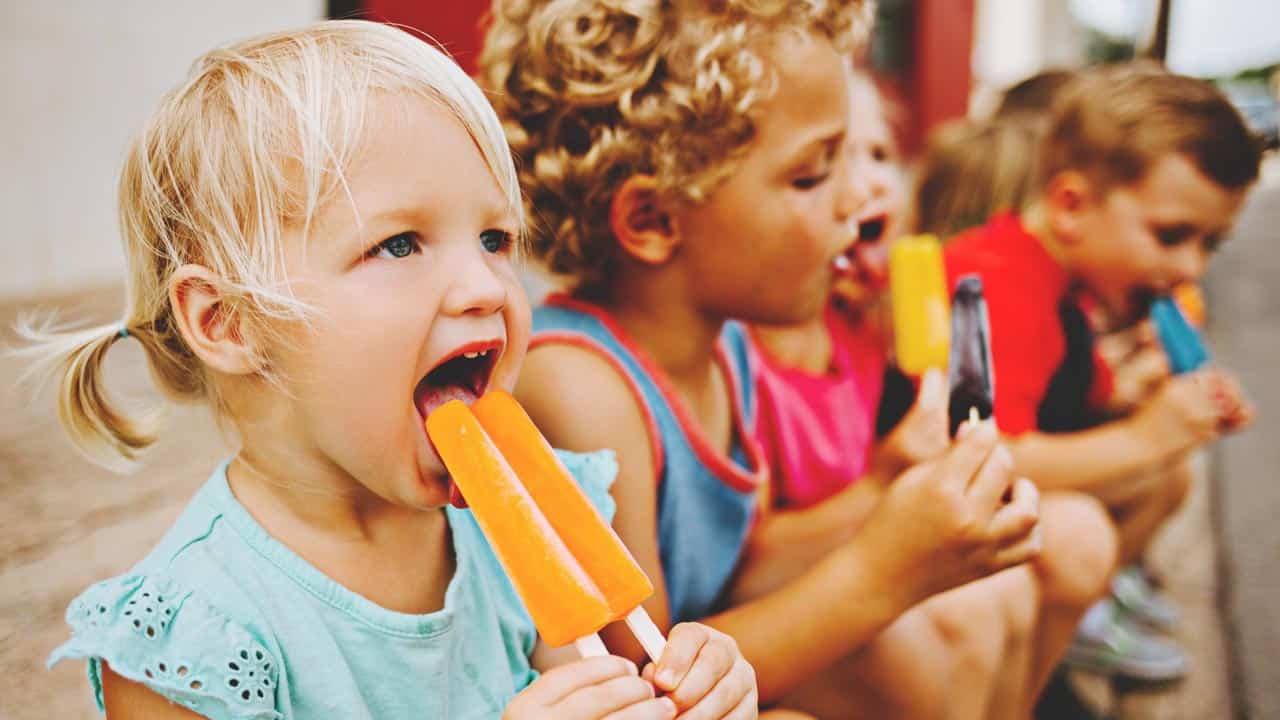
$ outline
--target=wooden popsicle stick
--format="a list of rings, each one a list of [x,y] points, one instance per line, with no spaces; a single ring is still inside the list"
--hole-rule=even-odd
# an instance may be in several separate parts
[[[972,425],[976,426],[981,420],[978,409],[974,406],[971,406],[969,413],[969,421]]]
[[[609,655],[609,652],[597,633],[591,633],[591,634],[581,637],[574,641],[574,645],[582,658],[600,657]]]
[[[638,606],[626,616],[625,621],[635,638],[642,646],[649,658],[655,663],[659,661],[666,643],[666,638],[642,606]]]

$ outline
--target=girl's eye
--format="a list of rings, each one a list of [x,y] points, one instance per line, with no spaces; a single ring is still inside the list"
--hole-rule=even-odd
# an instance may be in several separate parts
[[[871,154],[873,159],[878,163],[884,163],[889,161],[890,157],[889,151],[886,147],[877,145],[873,147]]]
[[[1203,243],[1203,245],[1205,252],[1212,253],[1217,252],[1221,247],[1223,236],[1218,233],[1214,233],[1205,236]]]
[[[485,251],[491,253],[500,253],[505,251],[511,246],[513,241],[511,234],[503,230],[495,229],[484,230],[480,235],[481,244]]]
[[[397,259],[406,257],[421,250],[416,233],[406,232],[388,238],[369,251],[368,257],[372,258],[376,257]]]
[[[824,173],[819,175],[809,176],[795,179],[792,183],[793,187],[799,190],[810,190],[820,185],[828,179],[830,175],[829,173]]]

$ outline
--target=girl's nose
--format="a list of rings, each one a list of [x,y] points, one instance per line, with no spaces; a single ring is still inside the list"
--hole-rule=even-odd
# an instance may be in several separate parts
[[[501,311],[505,306],[507,298],[507,288],[502,279],[492,266],[490,259],[497,256],[487,256],[477,243],[474,250],[457,253],[450,287],[441,306],[442,311],[451,315],[490,315]]]

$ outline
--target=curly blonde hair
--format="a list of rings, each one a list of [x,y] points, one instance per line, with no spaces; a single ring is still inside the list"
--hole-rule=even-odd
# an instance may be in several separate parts
[[[864,38],[870,26],[873,0],[496,0],[480,63],[482,84],[490,91],[515,156],[528,212],[531,250],[552,272],[568,276],[579,294],[594,295],[607,285],[617,256],[608,219],[613,195],[626,179],[638,173],[653,176],[663,197],[698,203],[731,173],[755,133],[753,114],[772,91],[773,78],[767,62],[768,41],[782,32],[826,38],[843,51],[852,51]]]
[[[120,222],[128,268],[125,317],[117,323],[71,331],[24,319],[17,330],[30,344],[16,352],[57,376],[59,417],[78,449],[93,460],[114,469],[127,469],[156,438],[158,417],[132,418],[108,398],[101,367],[108,349],[121,338],[133,338],[142,345],[157,385],[170,399],[221,403],[211,377],[178,331],[168,286],[176,270],[188,262],[212,270],[225,313],[235,318],[266,379],[277,379],[268,356],[286,321],[306,320],[311,312],[290,292],[283,261],[285,228],[302,228],[304,239],[315,214],[328,198],[346,193],[345,173],[363,145],[369,103],[377,93],[424,99],[443,107],[466,129],[512,209],[521,212],[518,181],[500,123],[479,87],[440,49],[395,27],[355,20],[322,22],[303,29],[261,36],[210,51],[196,61],[186,82],[165,96],[130,148],[119,183]]]

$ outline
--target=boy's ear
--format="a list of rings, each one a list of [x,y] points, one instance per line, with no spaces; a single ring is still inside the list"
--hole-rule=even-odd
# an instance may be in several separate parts
[[[239,326],[239,319],[221,296],[216,275],[201,265],[187,264],[177,269],[169,281],[169,298],[177,327],[185,342],[202,363],[219,372],[232,375],[242,375],[254,372],[257,368],[254,356]]]
[[[1070,243],[1082,236],[1081,223],[1086,212],[1090,210],[1096,201],[1096,187],[1085,174],[1074,170],[1065,170],[1051,178],[1044,191],[1044,202],[1049,214],[1049,223],[1054,234],[1060,241]]]
[[[664,204],[655,178],[647,175],[634,175],[626,180],[613,196],[610,209],[610,225],[615,238],[628,255],[644,263],[657,265],[667,262],[673,255],[679,243],[679,232],[673,215]]]

